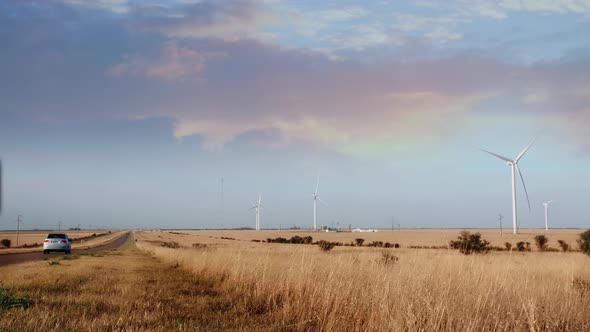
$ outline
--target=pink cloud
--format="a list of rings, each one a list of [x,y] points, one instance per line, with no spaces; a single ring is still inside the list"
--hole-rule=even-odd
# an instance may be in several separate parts
[[[168,81],[180,80],[194,78],[201,78],[206,68],[207,61],[213,57],[220,56],[219,53],[200,52],[200,51],[188,48],[179,47],[173,44],[169,44],[162,48],[159,54],[153,57],[136,55],[128,58],[126,62],[115,65],[108,70],[109,74],[116,77],[127,76],[125,75]]]

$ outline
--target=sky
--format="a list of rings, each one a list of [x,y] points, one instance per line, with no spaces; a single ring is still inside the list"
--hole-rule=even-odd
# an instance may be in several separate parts
[[[255,216],[250,205],[262,193],[262,228],[312,227],[313,223],[313,193],[320,173],[318,224],[330,226],[374,227],[483,228],[497,227],[500,212],[505,227],[511,225],[511,170],[504,162],[478,150],[483,148],[513,159],[536,137],[536,142],[519,163],[529,192],[530,212],[521,182],[517,187],[519,221],[522,227],[544,228],[543,202],[550,201],[550,227],[589,228],[590,218],[585,209],[589,196],[590,128],[590,2],[586,0],[316,1],[254,0],[4,0],[0,2],[0,156],[3,168],[3,191],[0,229],[15,229],[17,216],[23,214],[23,229],[68,227],[149,228],[210,228],[255,227]]]

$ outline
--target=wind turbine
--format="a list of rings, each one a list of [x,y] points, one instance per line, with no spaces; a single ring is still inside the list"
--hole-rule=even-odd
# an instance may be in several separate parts
[[[521,179],[528,203],[529,211],[531,210],[528,194],[524,180],[521,172],[518,166],[518,163],[520,160],[534,143],[536,141],[534,140],[513,160],[508,158],[492,152],[480,148],[480,150],[500,159],[505,161],[507,165],[511,167],[512,175],[512,192],[513,214],[513,234],[517,234],[517,207],[516,200],[517,202],[516,193],[516,173],[518,173]]]
[[[318,191],[319,187],[319,185],[320,173],[318,172],[316,187],[315,191],[313,195],[314,203],[313,207],[314,213],[314,222],[313,227],[314,231],[317,230],[317,206],[318,201],[324,204],[325,206],[325,204],[319,197]]]
[[[260,229],[260,214],[262,206],[261,201],[261,195],[260,193],[258,203],[256,204],[252,203],[251,202],[252,206],[250,209],[250,210],[255,209],[256,219],[256,230],[259,231]]]
[[[548,208],[549,204],[553,202],[554,201],[551,201],[543,203],[545,211],[545,228],[547,232],[548,230]]]

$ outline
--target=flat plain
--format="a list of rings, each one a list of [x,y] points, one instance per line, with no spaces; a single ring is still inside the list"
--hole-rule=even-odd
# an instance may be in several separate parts
[[[330,233],[301,230],[227,231],[162,230],[158,231],[136,231],[126,249],[102,254],[82,255],[73,259],[61,258],[56,261],[40,261],[17,265],[2,271],[2,286],[17,296],[31,298],[32,307],[1,309],[0,330],[65,330],[195,331],[470,331],[590,331],[590,257],[580,252],[496,251],[478,255],[464,255],[453,249],[418,249],[413,247],[440,247],[457,237],[461,230],[390,230],[373,233]],[[494,245],[501,246],[506,242],[533,242],[536,234],[547,234],[550,247],[557,248],[557,240],[567,241],[573,249],[580,230],[523,230],[517,237],[494,230],[469,230],[479,232]],[[288,238],[312,236],[314,241],[323,240],[347,243],[363,237],[364,246],[337,246],[329,252],[321,251],[317,245],[256,242],[278,237]],[[399,243],[401,248],[379,248],[366,246],[373,241]]]

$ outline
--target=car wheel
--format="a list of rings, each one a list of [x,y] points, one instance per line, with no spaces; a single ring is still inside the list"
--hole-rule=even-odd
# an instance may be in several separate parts
[[[70,251],[65,251],[65,254],[68,255],[72,252]]]
[[[47,250],[43,250],[43,254],[48,254],[48,251]]]

